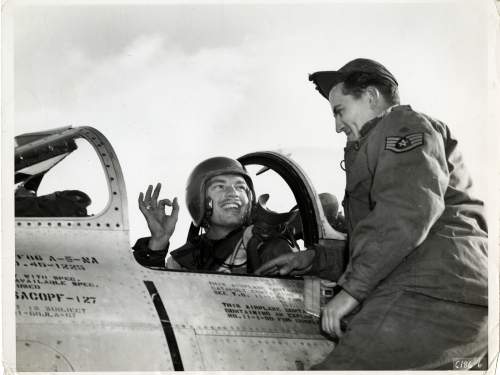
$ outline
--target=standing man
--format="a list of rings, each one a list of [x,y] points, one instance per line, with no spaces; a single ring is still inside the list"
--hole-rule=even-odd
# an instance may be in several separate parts
[[[487,231],[482,202],[471,195],[472,182],[450,130],[444,123],[416,111],[407,105],[399,105],[398,81],[385,67],[376,61],[361,58],[351,61],[337,71],[321,71],[309,75],[321,95],[328,100],[333,111],[337,132],[346,134],[345,160],[346,184],[344,207],[348,235],[349,257],[348,266],[337,282],[341,290],[324,308],[321,320],[322,330],[339,337],[339,343],[330,355],[314,368],[325,370],[351,370],[452,369],[454,361],[466,358],[476,362],[487,355]],[[263,265],[257,272],[304,273],[313,273],[329,277],[328,257],[319,249],[284,255]],[[341,330],[341,321],[347,322],[347,330]]]

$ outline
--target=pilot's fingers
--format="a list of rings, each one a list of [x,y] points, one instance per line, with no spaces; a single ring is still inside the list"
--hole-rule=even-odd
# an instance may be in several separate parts
[[[161,183],[157,183],[153,191],[152,196],[152,200],[157,200],[161,189]]]
[[[163,212],[164,212],[165,206],[171,206],[171,203],[169,199],[163,199],[158,202],[158,208]]]
[[[153,192],[151,199],[151,204],[153,208],[156,208],[158,204],[158,202],[157,202],[161,188],[161,183],[157,183],[157,184]]]
[[[138,204],[140,211],[144,214],[146,214],[147,210],[146,205],[144,201],[144,194],[141,192],[139,195],[138,200]]]
[[[151,185],[149,185],[146,191],[144,202],[148,205],[151,200],[151,193],[153,189],[153,186]]]
[[[171,216],[177,220],[179,212],[179,210],[180,206],[179,206],[177,197],[174,197],[172,204],[172,209]]]

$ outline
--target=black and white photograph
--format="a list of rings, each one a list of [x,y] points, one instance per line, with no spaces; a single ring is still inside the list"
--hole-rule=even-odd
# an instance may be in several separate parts
[[[1,196],[2,268],[2,360],[4,372],[313,371],[475,371],[496,374],[499,342],[499,170],[498,140],[500,0],[300,1],[43,1],[2,1],[2,187]]]

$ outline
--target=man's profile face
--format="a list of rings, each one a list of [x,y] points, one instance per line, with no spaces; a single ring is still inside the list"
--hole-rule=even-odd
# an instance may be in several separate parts
[[[213,211],[209,219],[212,225],[235,228],[243,224],[249,208],[249,198],[248,194],[249,188],[244,178],[238,175],[225,174],[213,177],[208,181],[207,188],[207,198],[211,199]]]
[[[347,135],[348,141],[354,141],[359,139],[362,126],[368,121],[375,117],[375,114],[372,108],[368,92],[363,93],[360,98],[356,98],[352,95],[347,95],[343,94],[343,83],[339,83],[331,89],[328,99],[332,108],[335,120],[337,133],[343,132]]]

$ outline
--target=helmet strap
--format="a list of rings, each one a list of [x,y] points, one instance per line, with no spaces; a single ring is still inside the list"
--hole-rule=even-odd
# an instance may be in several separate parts
[[[253,195],[251,190],[249,189],[247,192],[248,199],[249,201],[247,209],[245,215],[244,222],[244,226],[248,226],[251,225],[252,221]]]
[[[204,219],[207,223],[208,225],[209,221],[208,219],[212,216],[213,212],[213,201],[211,198],[207,197],[206,203],[206,207],[205,212]]]

